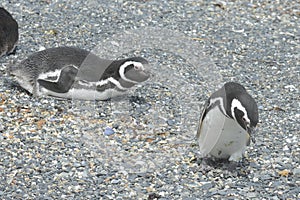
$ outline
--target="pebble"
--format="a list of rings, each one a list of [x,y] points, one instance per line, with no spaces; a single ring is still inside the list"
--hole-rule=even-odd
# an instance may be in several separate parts
[[[202,185],[203,190],[208,190],[212,188],[213,187],[212,183],[206,183]]]
[[[300,177],[300,168],[296,168],[292,170],[294,171],[293,172],[294,176],[299,177]]]
[[[110,182],[113,184],[118,184],[120,181],[121,180],[115,179],[114,179]]]
[[[115,132],[112,128],[108,127],[106,127],[104,133],[104,135],[108,136],[114,134]]]
[[[168,118],[167,123],[170,127],[171,126],[175,125],[177,123],[173,120],[169,119]]]
[[[2,125],[0,125],[0,132],[3,132],[4,130],[4,126]]]

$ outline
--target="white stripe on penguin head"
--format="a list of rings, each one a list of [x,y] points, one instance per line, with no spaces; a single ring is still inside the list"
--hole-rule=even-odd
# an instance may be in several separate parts
[[[236,120],[235,113],[234,114],[234,109],[236,108],[243,112],[244,114],[244,116],[243,116],[245,120],[249,125],[250,123],[250,119],[248,117],[247,112],[245,108],[238,99],[234,98],[232,101],[231,106],[231,113],[235,120]]]
[[[139,82],[131,80],[127,78],[126,79],[125,72],[126,67],[127,67],[131,65],[135,65],[133,66],[141,68],[141,70],[144,70],[144,67],[142,63],[133,61],[126,61],[125,63],[120,66],[119,73],[120,77],[124,80],[128,82],[134,83],[135,84]]]

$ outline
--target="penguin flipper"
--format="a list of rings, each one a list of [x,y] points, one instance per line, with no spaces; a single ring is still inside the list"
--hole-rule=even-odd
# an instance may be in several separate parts
[[[74,83],[78,72],[78,68],[76,66],[72,65],[68,65],[68,66],[63,67],[59,75],[58,79],[54,81],[52,80],[42,79],[38,79],[37,82],[39,83],[40,87],[42,87],[53,92],[60,93],[65,93],[69,91]]]
[[[197,130],[196,139],[200,139],[199,138],[201,135],[201,131],[203,120],[206,114],[207,109],[209,104],[209,101],[205,101],[207,102],[204,104],[203,112],[201,114],[199,121],[199,125]]]
[[[199,144],[200,150],[200,155],[203,157],[207,156],[213,149],[217,143],[222,133],[222,130],[224,126],[225,120],[224,118],[219,119],[211,119],[210,114],[211,114],[212,114],[212,116],[223,116],[219,113],[215,115],[214,115],[211,109],[209,114],[207,114],[207,112],[210,108],[209,107],[209,101],[208,101],[205,106],[204,110],[201,116],[199,125],[197,133],[197,139]],[[215,112],[221,112],[216,109]],[[216,121],[218,120],[218,124],[214,123]],[[222,122],[224,123],[219,123]]]

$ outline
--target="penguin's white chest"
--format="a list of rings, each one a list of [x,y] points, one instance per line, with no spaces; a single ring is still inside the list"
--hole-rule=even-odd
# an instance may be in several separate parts
[[[229,158],[229,160],[237,161],[241,159],[246,148],[247,144],[249,140],[249,134],[234,120],[223,115],[217,106],[207,113],[201,125],[201,130],[200,136],[198,140],[200,148],[200,152],[202,156],[210,155],[217,158]]]
[[[72,99],[92,100],[105,100],[124,94],[125,92],[118,91],[112,88],[111,89],[107,89],[104,91],[98,91],[94,88],[95,89],[89,89],[71,88],[68,92],[64,93],[60,93],[54,92],[45,88],[41,88],[43,87],[39,88],[39,92],[38,96],[52,96],[61,98]]]

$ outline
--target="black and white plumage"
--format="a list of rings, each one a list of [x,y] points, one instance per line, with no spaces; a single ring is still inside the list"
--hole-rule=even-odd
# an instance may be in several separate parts
[[[8,11],[1,7],[0,8],[0,57],[7,54],[14,52],[19,36],[18,31],[18,24]]]
[[[22,87],[31,93],[36,96],[51,96],[69,99],[98,100],[105,100],[123,94],[128,90],[137,84],[147,80],[150,75],[146,69],[149,64],[144,58],[138,57],[116,60],[105,60],[88,51],[73,47],[58,47],[48,49],[34,53],[17,65],[10,68],[10,74],[14,76],[20,85]]]
[[[258,122],[258,109],[255,100],[250,96],[242,85],[234,82],[228,82],[220,89],[211,95],[206,104],[200,119],[199,125],[196,137],[198,141],[200,149],[200,153],[202,157],[211,156],[215,158],[228,159],[231,161],[238,161],[242,158],[247,146],[250,144],[250,136]]]

